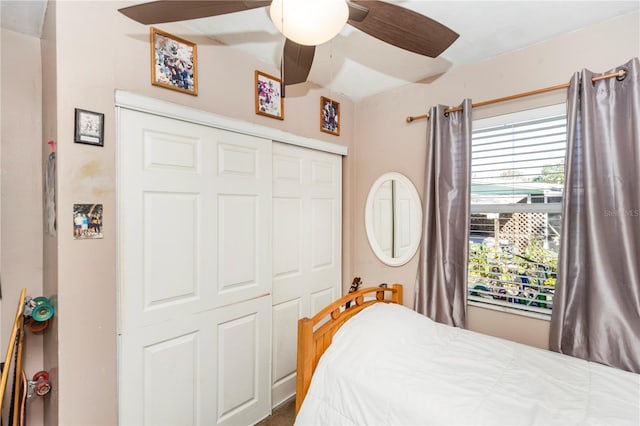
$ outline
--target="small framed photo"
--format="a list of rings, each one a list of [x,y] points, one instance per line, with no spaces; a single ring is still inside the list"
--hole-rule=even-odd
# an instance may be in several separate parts
[[[320,130],[324,132],[339,136],[340,134],[340,103],[325,97],[320,97]]]
[[[79,143],[100,146],[104,146],[104,114],[75,108],[75,125],[74,142]]]
[[[256,114],[262,115],[277,119],[284,120],[284,103],[281,94],[281,80],[275,77],[256,70],[255,73],[255,110]]]
[[[74,204],[73,209],[73,230],[74,239],[99,239],[103,238],[102,227],[103,204]]]
[[[196,44],[170,34],[153,27],[151,27],[151,81],[152,85],[163,87],[196,96],[198,87],[197,72],[197,48]]]

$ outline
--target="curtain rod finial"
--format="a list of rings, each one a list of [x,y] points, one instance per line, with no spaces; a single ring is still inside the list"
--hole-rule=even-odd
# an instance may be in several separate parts
[[[409,123],[413,122],[414,121],[414,117],[412,116],[407,116],[406,118],[406,122]]]
[[[621,81],[625,79],[627,75],[627,73],[626,69],[623,68],[618,71],[616,79],[619,81]]]

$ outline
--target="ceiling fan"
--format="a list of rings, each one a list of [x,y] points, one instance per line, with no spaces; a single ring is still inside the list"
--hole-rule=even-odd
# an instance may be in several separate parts
[[[373,0],[250,0],[246,1],[230,0],[173,0],[169,1],[154,1],[118,9],[121,13],[134,20],[143,24],[153,24],[180,21],[221,15],[270,6],[271,20],[286,38],[282,59],[282,74],[283,86],[305,82],[311,69],[316,45],[325,42],[337,35],[346,23],[378,39],[400,48],[429,57],[437,57],[455,41],[459,35],[447,27],[428,17],[397,5],[383,1]],[[310,19],[316,22],[308,22],[304,19]]]

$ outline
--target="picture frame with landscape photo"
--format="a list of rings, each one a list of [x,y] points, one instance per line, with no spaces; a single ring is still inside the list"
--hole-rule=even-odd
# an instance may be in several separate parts
[[[320,99],[320,131],[332,134],[336,136],[340,136],[340,103],[323,96]]]
[[[104,114],[96,112],[75,108],[75,122],[74,141],[77,143],[99,146],[104,146]]]
[[[281,80],[271,75],[255,70],[255,110],[256,114],[262,115],[280,120],[284,120],[284,103],[281,91]]]
[[[153,85],[197,96],[198,90],[197,57],[197,45],[187,40],[173,35],[152,26],[150,30],[151,58],[151,83]]]

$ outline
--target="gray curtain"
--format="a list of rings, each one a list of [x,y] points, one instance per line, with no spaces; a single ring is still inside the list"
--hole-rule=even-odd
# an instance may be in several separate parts
[[[418,271],[416,283],[414,309],[436,321],[458,327],[466,327],[466,306],[470,187],[471,136],[472,126],[471,122],[472,110],[471,101],[467,99],[462,104],[463,110],[445,115],[446,106],[440,105],[430,108],[423,203],[423,227]]]
[[[595,74],[585,69],[572,77],[568,94],[568,146],[566,160],[566,178],[557,287],[554,298],[550,337],[550,348],[556,351],[630,371],[640,373],[640,95],[639,62],[637,58],[610,72],[626,69],[628,75],[621,81],[615,78],[592,82]]]

